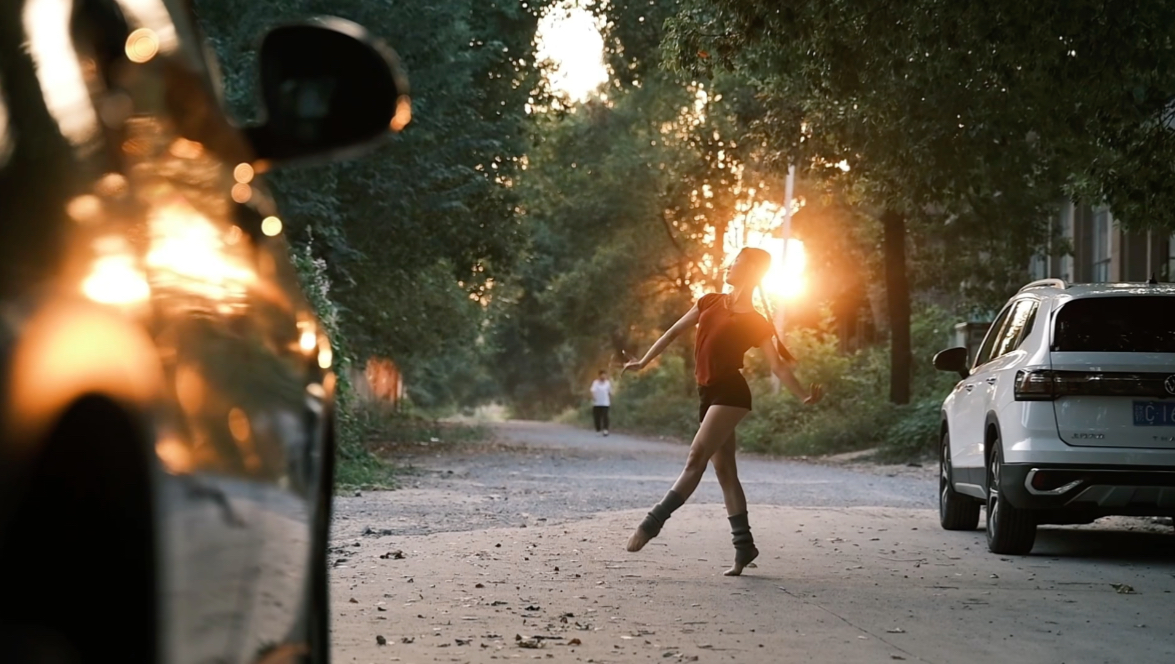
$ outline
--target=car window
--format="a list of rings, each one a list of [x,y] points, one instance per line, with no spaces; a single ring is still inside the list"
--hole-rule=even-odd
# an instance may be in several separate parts
[[[1037,301],[1028,299],[1016,301],[1011,310],[1004,326],[996,340],[990,359],[998,358],[1017,349],[1031,328],[1037,307]]]
[[[997,316],[989,328],[988,332],[976,356],[973,367],[978,367],[990,361],[996,341],[1000,336],[1006,320],[1012,307],[1008,306]]]
[[[1175,296],[1113,296],[1075,299],[1061,307],[1056,317],[1053,350],[1065,352],[1130,352],[1175,353]]]

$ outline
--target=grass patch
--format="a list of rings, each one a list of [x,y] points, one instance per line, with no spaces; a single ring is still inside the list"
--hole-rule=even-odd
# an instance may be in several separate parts
[[[340,448],[337,460],[335,483],[336,493],[358,490],[390,490],[398,488],[397,478],[405,471],[366,450],[360,450],[358,454],[353,453],[349,454]]]
[[[399,487],[398,477],[414,472],[410,467],[396,462],[405,451],[424,445],[473,443],[485,440],[490,436],[489,426],[479,423],[458,423],[446,422],[411,411],[396,410],[384,404],[366,403],[352,409],[348,416],[349,420],[344,428],[350,432],[349,440],[339,445],[336,472],[336,486],[338,491],[363,490],[393,490]]]

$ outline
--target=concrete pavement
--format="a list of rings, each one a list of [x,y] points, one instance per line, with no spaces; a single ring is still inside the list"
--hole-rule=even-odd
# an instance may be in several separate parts
[[[1001,557],[987,552],[982,530],[966,533],[941,531],[934,510],[896,506],[751,505],[751,524],[762,556],[740,579],[721,576],[733,555],[724,510],[716,503],[690,502],[669,521],[664,532],[640,553],[628,554],[622,545],[645,509],[521,518],[511,527],[456,528],[417,535],[378,528],[397,502],[425,501],[439,512],[456,503],[477,504],[486,499],[470,481],[360,497],[383,505],[364,511],[351,504],[348,521],[339,528],[332,584],[336,662],[492,662],[505,659],[583,662],[691,661],[710,662],[1030,662],[1034,663],[1175,662],[1175,536],[1133,520],[1115,520],[1079,528],[1042,528],[1037,549],[1027,557]],[[577,480],[570,475],[532,480],[566,485]],[[499,464],[517,464],[511,453],[501,453]]]

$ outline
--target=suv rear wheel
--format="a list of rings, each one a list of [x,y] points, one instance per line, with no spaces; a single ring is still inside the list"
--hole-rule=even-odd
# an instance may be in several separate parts
[[[959,530],[968,531],[975,530],[978,526],[981,503],[970,497],[960,494],[953,489],[952,469],[950,452],[949,433],[944,432],[941,440],[940,457],[939,510],[941,527],[946,530]]]
[[[1024,555],[1029,553],[1034,545],[1037,525],[1031,513],[1011,506],[1000,491],[1003,464],[1001,443],[998,438],[992,442],[993,450],[989,457],[987,476],[986,532],[989,551],[999,554]]]

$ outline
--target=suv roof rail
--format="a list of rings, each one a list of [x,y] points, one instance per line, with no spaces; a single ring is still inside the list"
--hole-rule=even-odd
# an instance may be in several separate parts
[[[1057,278],[1047,278],[1031,282],[1022,287],[1019,292],[1034,288],[1052,288],[1065,289],[1069,286],[1064,280]]]

